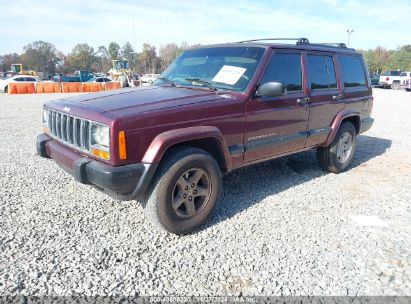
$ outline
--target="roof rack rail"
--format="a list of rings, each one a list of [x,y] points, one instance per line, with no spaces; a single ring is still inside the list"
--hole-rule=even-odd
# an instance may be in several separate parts
[[[344,48],[348,48],[347,47],[345,43],[311,43],[311,45],[322,45],[334,47]]]
[[[281,40],[286,41],[296,41],[297,44],[301,44],[305,43],[308,44],[310,43],[308,39],[306,38],[263,38],[261,39],[257,39],[247,40],[236,42],[239,43],[253,42],[264,41],[277,41]]]
[[[255,42],[264,41],[296,41],[296,45],[301,45],[320,46],[324,46],[332,48],[343,48],[351,50],[355,50],[351,48],[347,48],[346,44],[344,43],[310,43],[308,39],[309,38],[304,38],[300,37],[302,38],[269,38],[257,39],[247,40],[236,42],[239,43]]]

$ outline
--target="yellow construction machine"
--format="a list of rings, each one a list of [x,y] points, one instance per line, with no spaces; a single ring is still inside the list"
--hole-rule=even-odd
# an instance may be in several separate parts
[[[113,60],[113,66],[109,71],[110,77],[115,81],[119,81],[122,88],[130,86],[130,87],[134,87],[134,83],[132,77],[132,72],[130,68],[129,67],[129,62],[126,60]]]
[[[16,74],[23,75],[27,75],[38,76],[38,73],[32,69],[26,70],[23,69],[23,65],[19,63],[20,64],[11,64],[11,73]]]

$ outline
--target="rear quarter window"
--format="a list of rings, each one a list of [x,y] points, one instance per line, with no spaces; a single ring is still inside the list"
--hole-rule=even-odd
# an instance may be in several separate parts
[[[357,87],[366,86],[366,78],[361,58],[357,56],[339,55],[338,57],[341,68],[344,87]]]

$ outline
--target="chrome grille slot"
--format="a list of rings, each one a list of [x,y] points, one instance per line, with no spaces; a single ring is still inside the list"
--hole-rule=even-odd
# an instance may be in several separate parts
[[[76,146],[80,146],[80,120],[76,118],[75,117],[75,121],[73,129],[74,129],[74,134],[75,138],[74,145]]]
[[[84,121],[84,127],[82,131],[84,135],[83,134],[84,142],[84,146],[86,150],[89,150],[90,146],[89,147],[90,137],[90,123],[88,121]]]
[[[66,115],[62,115],[61,118],[61,138],[65,141],[67,141],[67,128],[66,130],[67,122],[67,117]]]
[[[90,121],[57,111],[48,109],[48,126],[50,134],[52,137],[62,142],[79,149],[86,151],[90,150],[91,133],[91,125]]]

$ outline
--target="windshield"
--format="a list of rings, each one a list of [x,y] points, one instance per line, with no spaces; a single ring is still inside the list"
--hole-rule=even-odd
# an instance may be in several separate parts
[[[260,61],[265,49],[258,47],[212,47],[198,49],[188,50],[181,54],[160,76],[153,85],[160,85],[172,82],[177,86],[205,87],[233,91],[244,91],[247,87]]]
[[[128,62],[126,61],[118,61],[113,64],[115,64],[115,68],[118,69],[128,69]]]

